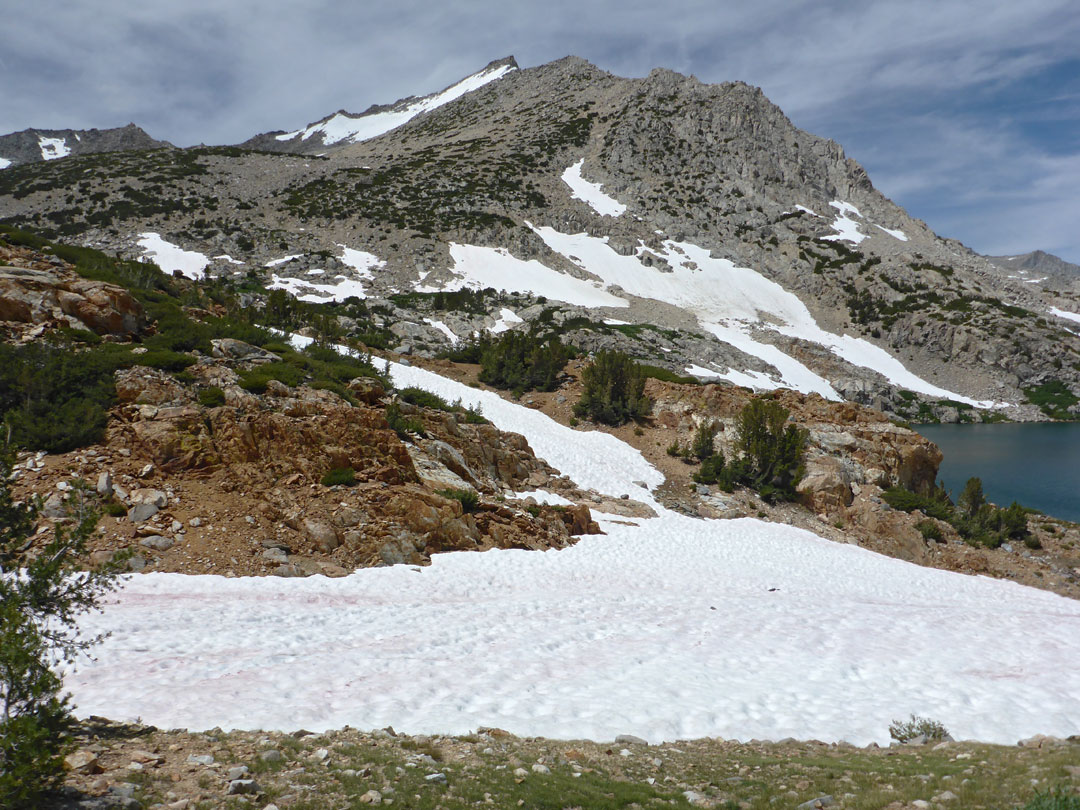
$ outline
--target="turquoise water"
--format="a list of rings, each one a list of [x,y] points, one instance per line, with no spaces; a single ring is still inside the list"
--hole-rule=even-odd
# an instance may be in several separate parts
[[[980,424],[918,425],[916,430],[939,445],[945,456],[938,475],[956,499],[969,477],[981,477],[986,497],[1000,506],[1006,506],[1014,500],[1058,518],[1080,522],[1080,423],[1023,423],[1019,424]]]

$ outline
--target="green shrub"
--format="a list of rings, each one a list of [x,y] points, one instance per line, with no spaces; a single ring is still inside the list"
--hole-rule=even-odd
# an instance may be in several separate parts
[[[690,450],[691,454],[702,462],[715,454],[715,437],[719,430],[719,424],[714,421],[710,420],[701,424],[697,429],[693,438]]]
[[[535,336],[517,331],[511,331],[503,334],[499,339],[488,345],[481,351],[479,380],[500,389],[509,390],[519,394],[531,390],[551,391],[556,388],[559,374],[563,371],[570,356],[570,351],[556,339],[542,340]]]
[[[701,385],[700,381],[696,378],[691,376],[677,374],[665,368],[647,364],[639,364],[639,366],[646,377],[655,379],[666,382],[690,385]]]
[[[1044,793],[1038,791],[1034,798],[1025,805],[1021,810],[1080,810],[1080,794],[1073,793],[1063,787],[1056,787],[1052,791]]]
[[[1036,405],[1048,416],[1055,419],[1066,420],[1072,420],[1078,417],[1068,410],[1077,404],[1080,400],[1061,380],[1051,380],[1040,385],[1023,389],[1029,403]]]
[[[351,467],[338,467],[330,470],[323,475],[321,479],[321,484],[328,487],[337,485],[346,486],[352,486],[357,483],[354,469]]]
[[[924,539],[936,542],[942,542],[944,538],[940,526],[935,522],[931,520],[923,520],[916,524],[916,529],[920,532]]]
[[[241,372],[239,376],[239,385],[245,390],[260,394],[266,392],[270,380],[276,380],[290,387],[294,387],[300,384],[304,378],[304,372],[289,362],[272,362]]]
[[[929,740],[941,740],[950,736],[946,728],[940,722],[912,714],[908,721],[894,720],[889,727],[889,731],[891,738],[901,743],[907,742],[919,736],[924,736]]]
[[[648,415],[652,407],[652,401],[644,395],[645,376],[640,367],[624,353],[613,351],[600,351],[593,362],[583,370],[582,378],[584,387],[581,397],[574,407],[574,413],[608,425],[617,426],[631,419],[641,419]]]
[[[408,387],[398,391],[398,397],[405,402],[422,407],[426,407],[444,411],[449,411],[453,408],[444,399],[438,395],[416,387]]]
[[[197,396],[199,404],[208,408],[218,407],[224,405],[225,401],[225,395],[223,390],[218,387],[207,387],[199,390]]]
[[[683,448],[679,441],[676,439],[666,449],[667,456],[668,455],[675,458],[681,457],[683,453]]]
[[[955,507],[942,485],[938,484],[929,495],[921,495],[900,487],[892,487],[882,494],[883,500],[893,508],[908,512],[920,510],[929,516],[946,522],[953,526],[964,540],[970,544],[996,548],[1008,540],[1023,540],[1030,536],[1027,521],[1028,510],[1014,502],[1008,507],[1000,509],[985,501],[980,478],[970,478],[967,483]]]
[[[458,501],[461,505],[464,512],[469,513],[476,511],[479,505],[479,496],[475,491],[455,488],[437,490],[437,494],[444,497]]]
[[[114,501],[104,504],[102,510],[104,513],[113,517],[121,517],[126,515],[128,511],[127,507],[120,502]]]
[[[407,417],[401,413],[400,407],[396,403],[392,403],[385,408],[385,416],[390,428],[403,440],[410,441],[413,434],[425,438],[427,435],[422,422],[418,419]]]

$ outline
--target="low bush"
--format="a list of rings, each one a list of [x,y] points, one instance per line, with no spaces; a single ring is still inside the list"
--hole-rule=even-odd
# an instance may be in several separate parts
[[[889,732],[892,739],[901,743],[906,743],[920,736],[924,737],[928,740],[942,740],[950,736],[944,725],[937,721],[912,714],[907,721],[894,720],[889,727]]]
[[[337,485],[346,486],[354,486],[357,482],[355,472],[352,467],[338,467],[330,470],[323,475],[321,479],[321,484],[328,487]]]
[[[921,495],[900,487],[892,487],[882,494],[883,500],[893,508],[908,512],[919,510],[929,516],[948,523],[953,526],[964,540],[970,544],[996,548],[1008,540],[1025,540],[1031,536],[1027,524],[1028,510],[1014,502],[1007,508],[998,508],[984,499],[980,478],[974,477],[969,479],[955,506],[942,485],[938,484],[929,495]],[[924,521],[916,526],[929,539],[940,539],[936,537],[929,537],[922,528]]]
[[[411,441],[413,435],[424,437],[428,436],[421,421],[404,415],[396,403],[392,403],[385,408],[385,416],[389,426],[402,440]]]
[[[1025,805],[1021,810],[1080,810],[1080,795],[1063,787],[1057,787],[1048,792],[1037,792],[1034,798]]]
[[[458,501],[461,505],[464,512],[467,513],[475,512],[479,506],[479,496],[475,491],[455,488],[437,490],[437,494],[450,499]]]
[[[199,404],[208,408],[224,406],[225,400],[224,391],[218,387],[207,387],[199,390],[197,396]]]
[[[920,533],[924,539],[936,542],[942,542],[944,538],[940,527],[934,520],[921,520],[915,527]]]
[[[294,387],[302,382],[305,376],[303,371],[294,364],[282,361],[264,364],[241,372],[239,376],[239,386],[250,392],[260,394],[265,393],[271,380],[276,380],[290,387]]]

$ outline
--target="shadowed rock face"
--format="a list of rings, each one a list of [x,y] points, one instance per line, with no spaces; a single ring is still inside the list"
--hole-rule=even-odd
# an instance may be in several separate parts
[[[140,335],[147,329],[146,318],[141,304],[123,288],[103,282],[84,279],[72,272],[58,268],[49,270],[5,266],[0,268],[0,320],[31,324],[55,324],[86,329],[100,335]]]

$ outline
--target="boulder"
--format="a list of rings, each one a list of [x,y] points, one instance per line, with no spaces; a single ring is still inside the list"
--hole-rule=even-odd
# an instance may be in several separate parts
[[[211,340],[211,353],[214,358],[237,360],[255,363],[268,363],[282,360],[279,355],[248,343],[235,339],[224,338]]]
[[[324,520],[304,519],[303,524],[305,534],[316,546],[321,552],[330,553],[341,545],[341,541],[334,526]]]

